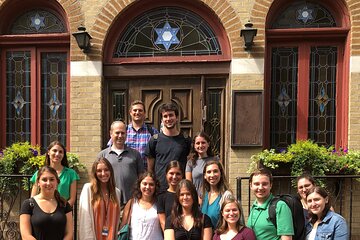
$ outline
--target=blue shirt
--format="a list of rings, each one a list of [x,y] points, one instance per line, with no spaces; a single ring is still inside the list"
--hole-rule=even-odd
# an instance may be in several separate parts
[[[145,153],[146,147],[148,142],[151,137],[151,133],[150,133],[146,124],[144,123],[142,127],[137,130],[133,129],[132,123],[131,123],[127,125],[127,136],[125,144],[127,146],[137,150],[140,154],[144,165],[144,169],[147,170],[147,159],[145,155]],[[154,134],[159,134],[158,130],[150,126]]]
[[[322,221],[318,224],[316,232],[315,240],[348,240],[349,237],[348,232],[348,228],[345,219],[340,215],[330,210],[328,212]],[[306,226],[306,236],[308,237],[314,225],[310,222],[308,222]]]
[[[209,205],[208,192],[205,192],[205,195],[203,200],[201,209],[202,213],[207,215],[210,217],[212,225],[213,225],[213,229],[216,229],[218,221],[219,221],[220,213],[220,203],[221,195],[219,194],[217,198],[210,204]]]

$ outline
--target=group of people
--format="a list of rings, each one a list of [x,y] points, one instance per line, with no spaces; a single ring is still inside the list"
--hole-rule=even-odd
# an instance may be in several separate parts
[[[315,181],[308,173],[297,177],[297,189],[299,197],[303,207],[304,215],[295,217],[301,217],[305,223],[304,233],[301,239],[312,240],[328,239],[335,240],[346,240],[349,238],[347,225],[345,219],[334,211],[331,206],[330,196],[324,188],[317,186]],[[269,209],[271,201],[274,197],[271,192],[273,181],[271,173],[268,169],[259,169],[251,174],[249,181],[251,190],[256,198],[252,206],[248,219],[247,226],[254,230],[257,239],[267,240],[274,239],[284,240],[289,239],[293,239],[294,232],[293,219],[293,215],[289,206],[283,201],[279,201],[276,205],[276,227],[271,221],[269,215]]]
[[[192,139],[178,129],[179,110],[176,105],[171,103],[163,104],[160,108],[162,127],[160,132],[145,123],[145,105],[140,101],[136,101],[131,104],[129,112],[132,121],[127,125],[121,121],[112,122],[110,129],[110,145],[99,153],[91,168],[90,181],[83,186],[79,201],[79,240],[99,239],[104,240],[117,239],[120,228],[129,227],[129,239],[180,240],[214,239],[218,240],[231,239],[290,239],[294,232],[290,210],[284,202],[276,206],[278,226],[276,227],[268,221],[267,207],[271,199],[272,175],[263,169],[250,175],[250,187],[256,198],[249,215],[247,227],[242,223],[241,207],[229,189],[223,167],[218,157],[213,154],[209,136],[203,132],[197,133]],[[76,183],[79,178],[76,172],[68,167],[65,147],[59,142],[55,141],[49,145],[46,155],[45,166],[35,173],[31,180],[34,184],[31,193],[32,197],[23,203],[20,218],[20,230],[23,239],[73,239],[72,207],[76,198]],[[324,193],[321,188],[316,187],[311,178],[307,178],[312,185],[303,180],[298,181],[298,192],[310,217],[307,221],[307,240],[322,239],[323,234],[327,234],[328,239],[347,239],[347,230],[346,223],[341,216],[330,210],[329,196]],[[344,230],[329,231],[329,221],[336,230],[340,224]]]

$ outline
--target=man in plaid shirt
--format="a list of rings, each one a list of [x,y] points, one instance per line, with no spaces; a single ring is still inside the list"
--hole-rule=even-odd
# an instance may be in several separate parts
[[[129,147],[135,149],[140,152],[143,162],[145,171],[147,168],[147,159],[145,155],[145,151],[148,141],[152,135],[159,133],[157,129],[149,125],[145,124],[145,117],[146,113],[145,110],[145,106],[143,102],[139,100],[134,100],[131,104],[129,108],[129,113],[131,117],[131,123],[127,125],[127,136],[125,144]]]

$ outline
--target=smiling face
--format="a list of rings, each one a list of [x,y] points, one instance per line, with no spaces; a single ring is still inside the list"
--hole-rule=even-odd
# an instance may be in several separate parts
[[[193,199],[191,193],[189,189],[185,187],[181,187],[180,189],[179,196],[179,201],[180,205],[184,208],[192,208],[193,203]]]
[[[178,119],[179,118],[175,115],[175,111],[164,111],[160,114],[162,115],[162,119],[163,127],[168,129],[172,129],[176,127]]]
[[[96,176],[97,178],[101,183],[105,184],[109,181],[110,177],[110,171],[106,164],[102,162],[100,162],[97,164],[96,171]]]
[[[207,151],[209,147],[209,144],[204,137],[199,136],[195,138],[194,144],[194,148],[195,150],[201,158],[207,157]]]
[[[41,190],[42,193],[47,194],[53,194],[57,188],[58,184],[58,181],[55,175],[52,173],[48,171],[44,171],[41,175],[38,180],[38,186]]]
[[[166,174],[166,179],[169,185],[170,185],[175,189],[177,185],[180,181],[182,178],[182,173],[180,169],[176,167],[173,167],[169,169],[169,170]]]
[[[134,104],[136,105],[132,105],[130,111],[131,120],[135,122],[143,122],[145,118],[145,113],[144,106],[141,104]]]
[[[142,194],[143,197],[150,197],[152,198],[155,192],[155,182],[152,177],[148,176],[147,175],[140,183],[140,190]]]
[[[266,200],[269,196],[272,185],[268,176],[260,174],[258,175],[254,175],[250,184],[250,187],[258,202],[261,203],[265,202]]]
[[[309,211],[311,211],[312,214],[317,215],[319,219],[320,219],[325,208],[325,205],[329,202],[328,197],[325,198],[320,195],[319,193],[315,192],[313,192],[308,195],[306,199]]]
[[[306,198],[306,196],[309,190],[315,187],[307,178],[302,178],[298,180],[297,185],[297,190],[300,197],[305,200]]]
[[[61,164],[61,162],[64,156],[64,149],[59,145],[54,145],[50,150],[49,149],[47,154],[48,154],[50,159],[50,163],[54,164],[58,163]]]
[[[212,165],[208,165],[205,170],[204,178],[210,185],[211,186],[216,186],[219,182],[221,178],[221,172],[218,165],[216,164],[210,164]]]
[[[237,204],[234,202],[229,202],[231,203],[227,203],[224,207],[222,213],[221,213],[225,221],[229,223],[230,224],[237,223],[240,217],[240,211]]]
[[[123,149],[124,147],[125,142],[126,138],[126,126],[122,121],[121,123],[120,121],[113,124],[111,129],[110,131],[110,135],[113,145],[115,145],[115,147],[119,149]]]

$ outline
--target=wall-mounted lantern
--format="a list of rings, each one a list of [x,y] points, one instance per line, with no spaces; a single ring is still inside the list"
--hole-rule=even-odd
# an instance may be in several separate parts
[[[241,31],[240,36],[244,38],[245,46],[245,50],[250,50],[254,42],[254,38],[257,34],[257,30],[256,28],[252,28],[253,24],[249,21],[249,22],[245,24],[245,29],[241,29]]]
[[[75,38],[80,49],[82,49],[84,53],[88,53],[90,51],[90,47],[91,47],[90,41],[92,38],[88,32],[87,32],[85,27],[83,26],[79,26],[78,28],[78,32],[76,32],[72,34]]]

